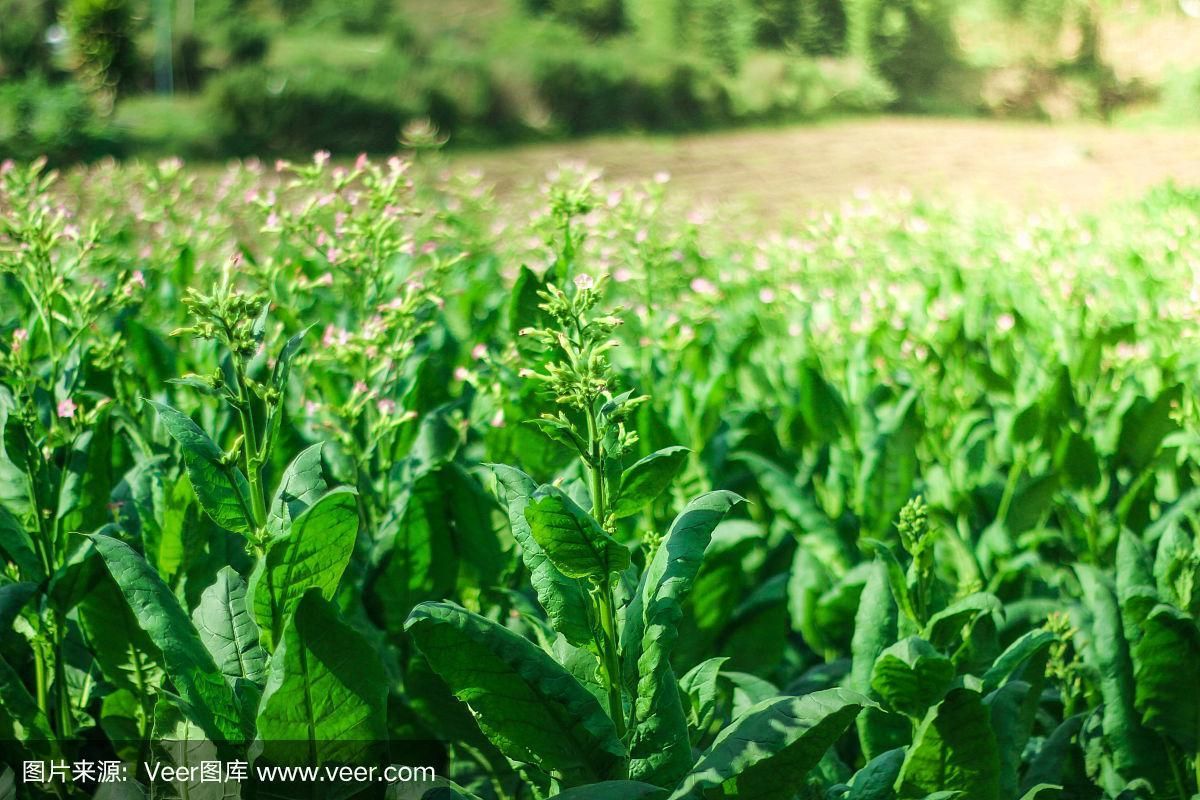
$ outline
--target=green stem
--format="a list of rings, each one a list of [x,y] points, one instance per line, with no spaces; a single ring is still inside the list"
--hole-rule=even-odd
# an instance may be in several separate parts
[[[246,387],[245,367],[241,359],[235,355],[234,360],[234,372],[237,383],[237,408],[243,435],[244,462],[251,494],[253,521],[256,528],[264,527],[266,520],[266,505],[261,473],[265,454],[261,453],[251,407],[249,393]]]
[[[43,644],[39,642],[34,642],[36,694],[38,707],[42,714],[49,718],[46,675],[46,659]]]
[[[1006,521],[1009,509],[1013,500],[1020,475],[1024,467],[1025,458],[1020,454],[1014,461],[1010,468],[1001,500],[997,511],[996,520],[1002,523]]]
[[[599,618],[603,639],[597,643],[603,656],[610,715],[615,725],[619,737],[624,737],[626,729],[621,687],[621,669],[614,606],[609,576],[605,576],[594,592],[598,607]],[[606,498],[603,476],[603,456],[594,412],[590,404],[585,409],[587,425],[589,455],[585,462],[593,501],[592,516],[603,526],[607,515]]]
[[[66,678],[64,644],[62,632],[62,625],[66,621],[61,619],[55,627],[54,636],[54,679],[56,688],[60,739],[69,739],[73,734],[72,702]]]
[[[600,609],[600,621],[605,640],[604,645],[605,667],[610,715],[612,718],[619,738],[624,738],[626,732],[621,687],[621,673],[614,608],[610,589],[606,582],[596,593]]]

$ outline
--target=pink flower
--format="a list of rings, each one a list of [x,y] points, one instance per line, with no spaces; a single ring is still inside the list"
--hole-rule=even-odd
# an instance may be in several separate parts
[[[328,150],[319,150],[314,153],[313,158],[314,164],[318,167],[324,167],[329,162],[331,155]]]
[[[587,290],[594,287],[594,279],[589,274],[581,273],[574,278],[574,283],[577,289],[581,290]]]
[[[396,404],[393,400],[384,398],[386,399],[380,399],[377,403],[377,408],[380,414],[387,416],[394,414],[396,410]]]
[[[707,279],[698,277],[692,280],[690,284],[691,290],[697,294],[711,296],[717,293],[717,286]]]
[[[488,351],[486,345],[482,343],[478,343],[472,348],[471,355],[472,359],[476,360],[480,360],[486,357]]]
[[[776,294],[772,289],[764,287],[765,288],[760,289],[758,296],[761,303],[767,305],[773,303],[776,298]]]
[[[321,407],[320,403],[313,401],[307,401],[305,404],[305,409],[306,413],[309,417],[316,416]]]
[[[146,288],[146,283],[144,273],[140,270],[135,270],[132,274],[131,279],[131,283],[139,288]]]
[[[462,366],[460,366],[455,369],[454,374],[455,379],[461,381],[465,382],[470,380],[471,374],[469,370]]]
[[[329,272],[325,272],[316,280],[314,285],[328,287],[333,285],[334,281],[333,275]]]
[[[490,426],[494,428],[500,428],[505,427],[505,417],[503,409],[498,409],[489,422]]]
[[[360,153],[355,162],[355,170],[360,171],[364,170],[368,166],[369,160],[366,153]]]
[[[289,162],[285,160],[281,159],[277,159],[274,164],[274,168],[277,173],[281,173],[289,166]]]
[[[28,340],[29,334],[28,330],[24,328],[18,328],[13,332],[12,345],[12,352],[15,353],[19,352],[22,348],[23,344]]]
[[[618,283],[623,283],[627,282],[633,278],[633,274],[631,270],[625,267],[619,267],[613,274],[613,280]]]
[[[69,419],[74,417],[78,407],[72,399],[68,398],[59,402],[57,406],[57,414],[59,418],[64,418]]]
[[[356,382],[353,388],[353,392],[361,394],[366,393],[370,390],[369,389],[366,383],[360,380]]]
[[[659,171],[654,175],[654,179],[655,183],[662,185],[667,183],[670,179],[670,173],[666,171]]]
[[[1013,315],[1008,313],[1004,313],[997,318],[996,326],[998,331],[1001,333],[1006,333],[1012,329],[1015,325],[1015,319]]]

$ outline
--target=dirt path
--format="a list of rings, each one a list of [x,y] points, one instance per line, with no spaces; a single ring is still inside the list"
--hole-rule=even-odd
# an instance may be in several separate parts
[[[882,118],[844,121],[807,126],[693,135],[676,138],[616,137],[457,156],[458,164],[482,169],[502,194],[527,184],[564,160],[584,160],[617,180],[646,178],[660,170],[671,172],[673,185],[699,198],[743,204],[765,216],[786,216],[795,211],[837,201],[860,189],[892,191],[905,188],[917,193],[1005,202],[1029,206],[1062,205],[1083,210],[1137,195],[1167,180],[1200,186],[1200,130],[1130,130],[1091,125],[1053,126],[990,121],[917,118]]]

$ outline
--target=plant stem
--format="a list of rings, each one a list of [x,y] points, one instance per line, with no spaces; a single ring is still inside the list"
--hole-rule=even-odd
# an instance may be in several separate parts
[[[256,528],[261,528],[266,522],[266,505],[261,473],[264,456],[259,450],[259,444],[251,407],[249,393],[246,387],[245,366],[240,357],[234,355],[234,372],[237,383],[238,410],[243,436],[244,461],[251,493],[253,523]]]
[[[72,702],[66,678],[64,644],[62,629],[65,620],[61,620],[54,628],[54,680],[56,688],[60,739],[69,739],[73,733],[73,719],[71,711]]]
[[[621,686],[621,670],[614,604],[609,575],[605,575],[593,593],[596,599],[603,639],[597,643],[603,656],[610,714],[619,737],[624,737],[626,731]],[[607,512],[603,473],[603,456],[594,412],[590,403],[585,409],[589,454],[585,461],[593,503],[592,515],[603,527]]]

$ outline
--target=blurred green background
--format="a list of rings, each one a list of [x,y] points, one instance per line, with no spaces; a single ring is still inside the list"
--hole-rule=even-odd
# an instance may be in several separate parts
[[[198,160],[252,154],[392,152],[400,143],[449,138],[451,147],[474,148],[626,130],[672,132],[889,113],[1106,121],[1124,125],[1195,123],[1200,114],[1200,0],[621,0],[0,0],[0,155],[22,159],[44,154],[59,163],[109,156],[177,154]]]

